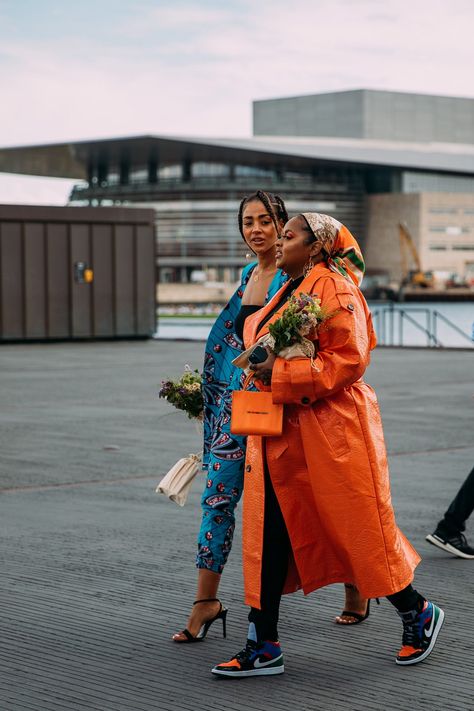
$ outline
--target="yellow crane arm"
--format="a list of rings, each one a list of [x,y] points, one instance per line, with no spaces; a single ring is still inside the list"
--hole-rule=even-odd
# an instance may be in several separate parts
[[[400,243],[402,258],[402,263],[404,274],[408,274],[409,270],[406,258],[405,249],[408,249],[411,254],[417,272],[421,272],[421,265],[419,255],[412,238],[405,224],[399,222],[399,229]]]

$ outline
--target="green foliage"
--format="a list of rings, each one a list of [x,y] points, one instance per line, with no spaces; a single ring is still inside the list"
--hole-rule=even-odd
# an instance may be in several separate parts
[[[285,312],[283,316],[272,324],[269,324],[269,329],[270,335],[275,339],[275,344],[273,349],[275,353],[278,353],[285,348],[290,346],[297,342],[301,342],[302,338],[300,333],[301,321],[299,314]]]
[[[201,376],[197,370],[191,370],[190,366],[185,366],[185,371],[181,377],[176,381],[170,380],[162,380],[159,392],[159,397],[165,399],[176,408],[185,411],[190,419],[202,419],[204,403],[202,393],[202,380]]]
[[[315,336],[320,325],[331,316],[321,305],[319,297],[309,295],[302,293],[290,297],[287,307],[280,318],[269,326],[269,332],[275,342],[273,349],[276,354],[296,343],[301,343],[305,337],[312,333]]]

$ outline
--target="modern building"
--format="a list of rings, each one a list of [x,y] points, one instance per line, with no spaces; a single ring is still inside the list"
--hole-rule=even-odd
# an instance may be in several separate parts
[[[409,249],[400,244],[399,223],[408,227],[423,270],[433,272],[435,288],[449,281],[474,285],[474,193],[457,193],[448,191],[368,195],[368,221],[365,253],[373,273],[382,273],[388,269],[390,280],[400,284],[406,275],[407,266],[416,267]]]
[[[403,142],[474,144],[474,99],[396,92],[368,90],[364,89],[259,101],[253,103],[254,135],[354,138]]]
[[[159,280],[186,283],[204,272],[210,280],[234,281],[245,259],[246,249],[237,229],[237,211],[241,197],[259,188],[279,193],[286,201],[290,213],[312,210],[329,213],[341,221],[359,238],[365,250],[369,269],[384,270],[395,280],[401,275],[398,221],[407,221],[425,270],[454,271],[463,275],[474,261],[474,187],[474,99],[469,99],[362,90],[254,102],[254,137],[238,139],[221,139],[157,136],[142,136],[0,149],[0,171],[79,179],[70,196],[70,205],[126,205],[155,207],[157,219]]]

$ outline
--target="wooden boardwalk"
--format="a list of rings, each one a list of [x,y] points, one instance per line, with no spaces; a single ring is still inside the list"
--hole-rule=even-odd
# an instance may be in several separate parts
[[[364,624],[350,629],[334,626],[331,618],[342,608],[343,586],[332,586],[309,596],[286,596],[282,606],[281,633],[286,672],[283,676],[233,681],[212,678],[210,668],[242,647],[246,630],[246,611],[242,603],[240,519],[233,550],[222,582],[221,597],[229,609],[227,640],[214,625],[204,644],[179,646],[169,641],[172,633],[182,628],[195,588],[194,550],[199,516],[200,478],[183,510],[153,492],[156,481],[179,456],[199,449],[199,439],[190,422],[155,397],[160,377],[177,374],[185,362],[198,366],[202,356],[202,343],[136,343],[3,346],[0,351],[0,711],[261,711],[376,711],[387,710],[466,711],[474,708],[474,562],[451,558],[424,542],[472,465],[474,458],[472,431],[472,352],[376,351],[367,378],[376,388],[380,400],[390,457],[393,496],[399,524],[424,557],[416,578],[416,588],[445,608],[446,622],[433,655],[422,665],[398,668],[393,659],[401,639],[401,623],[386,599]],[[474,540],[474,523],[471,519],[467,533]]]

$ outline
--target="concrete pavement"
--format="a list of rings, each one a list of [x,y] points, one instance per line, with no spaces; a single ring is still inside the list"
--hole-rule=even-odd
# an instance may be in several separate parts
[[[211,677],[209,669],[242,647],[246,629],[240,562],[240,519],[233,550],[223,578],[220,596],[229,608],[227,641],[214,626],[204,644],[179,646],[169,642],[170,635],[182,627],[195,591],[194,552],[202,479],[196,482],[188,504],[182,509],[154,493],[157,480],[179,456],[199,449],[199,438],[191,422],[156,397],[160,378],[179,374],[185,362],[200,367],[203,343],[121,342],[85,344],[14,345],[0,347],[0,559],[0,710],[5,711],[141,711],[275,709],[347,710],[416,709],[435,711],[474,709],[474,562],[457,560],[424,542],[471,467],[474,459],[472,386],[474,369],[472,353],[413,350],[376,350],[367,378],[379,395],[390,458],[393,496],[399,524],[424,557],[416,576],[416,588],[445,608],[447,620],[434,655],[418,667],[398,668],[393,659],[401,638],[401,624],[386,599],[365,624],[349,629],[331,624],[343,601],[342,586],[332,586],[305,598],[299,594],[283,599],[281,628],[286,670],[284,676],[228,682]],[[474,522],[470,520],[467,534],[474,539]]]

